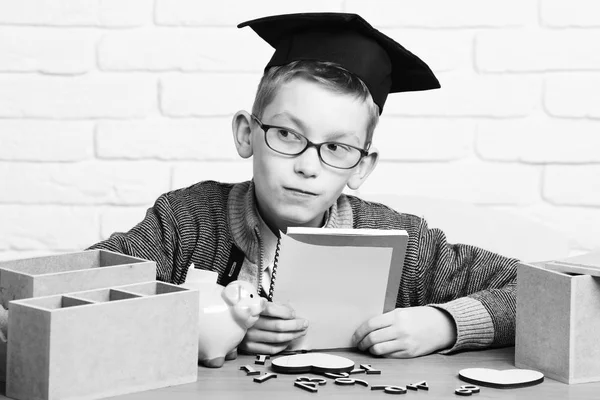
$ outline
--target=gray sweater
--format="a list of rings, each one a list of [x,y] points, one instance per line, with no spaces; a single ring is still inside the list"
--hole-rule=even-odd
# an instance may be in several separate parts
[[[448,311],[457,325],[457,342],[447,352],[461,350],[509,345],[514,344],[516,292],[516,265],[517,261],[473,246],[447,243],[444,233],[438,229],[428,229],[426,221],[413,215],[399,213],[382,204],[366,201],[354,196],[342,195],[327,212],[325,228],[382,229],[402,229],[408,232],[409,238],[396,307],[404,307],[427,305]],[[220,282],[229,277],[233,256],[240,253],[253,265],[261,265],[261,240],[258,227],[259,223],[252,181],[234,184],[205,181],[161,195],[147,213],[144,219],[127,233],[115,233],[107,240],[96,244],[90,249],[106,249],[155,261],[157,265],[157,279],[177,284],[184,283],[188,267],[192,262],[197,267],[218,272]]]

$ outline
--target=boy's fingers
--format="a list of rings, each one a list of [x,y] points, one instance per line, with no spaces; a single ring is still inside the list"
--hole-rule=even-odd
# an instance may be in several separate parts
[[[396,340],[387,341],[376,343],[367,350],[372,354],[378,356],[388,356],[391,354],[395,354],[399,356],[406,353],[405,346],[400,341]]]
[[[287,344],[279,345],[275,345],[264,343],[245,341],[240,344],[240,348],[244,353],[255,354],[263,354],[272,355],[280,352],[284,350],[287,346]]]
[[[261,314],[263,316],[267,316],[275,318],[286,319],[295,319],[295,312],[289,305],[280,303],[272,302],[268,302],[264,310]]]
[[[275,332],[252,328],[253,329],[248,330],[245,337],[247,341],[252,342],[258,342],[268,344],[284,344],[286,345],[293,340],[306,334],[306,331],[279,332]]]
[[[395,333],[393,329],[386,328],[382,328],[371,332],[368,334],[359,342],[357,344],[358,349],[362,351],[370,348],[375,345],[386,342],[396,340]]]
[[[308,321],[300,318],[296,319],[287,319],[273,318],[261,316],[258,320],[254,325],[254,328],[267,331],[278,332],[289,332],[302,331],[308,328]]]
[[[368,335],[372,332],[389,326],[391,325],[389,313],[378,315],[370,319],[359,326],[353,335],[353,342],[357,345]]]

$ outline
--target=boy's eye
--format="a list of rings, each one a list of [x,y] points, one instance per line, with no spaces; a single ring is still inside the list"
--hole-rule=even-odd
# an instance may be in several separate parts
[[[301,140],[299,136],[292,132],[288,130],[280,128],[277,128],[277,134],[280,139],[288,141],[297,141]]]
[[[333,153],[346,153],[350,151],[350,148],[341,144],[337,143],[327,143],[326,146],[327,150]]]

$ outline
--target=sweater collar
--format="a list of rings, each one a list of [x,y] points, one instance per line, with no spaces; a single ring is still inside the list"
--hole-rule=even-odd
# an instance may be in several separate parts
[[[256,264],[260,256],[260,252],[259,243],[255,232],[260,229],[260,219],[256,203],[255,191],[253,181],[247,181],[241,183],[235,184],[231,190],[228,201],[228,216],[229,224],[234,244],[241,250],[250,261]],[[325,217],[326,220],[324,228],[353,228],[353,217],[350,203],[346,195],[342,194],[338,199],[327,211]]]

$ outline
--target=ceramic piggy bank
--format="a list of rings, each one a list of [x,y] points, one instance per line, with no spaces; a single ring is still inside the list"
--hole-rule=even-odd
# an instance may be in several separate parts
[[[183,286],[194,289],[199,289],[200,306],[199,311],[199,344],[198,357],[201,364],[208,367],[221,367],[226,359],[235,358],[237,347],[244,337],[246,332],[258,319],[266,304],[266,300],[258,295],[255,287],[250,283],[243,281],[233,281],[225,287],[216,283],[217,274],[213,272],[203,271],[194,268],[192,263]]]

